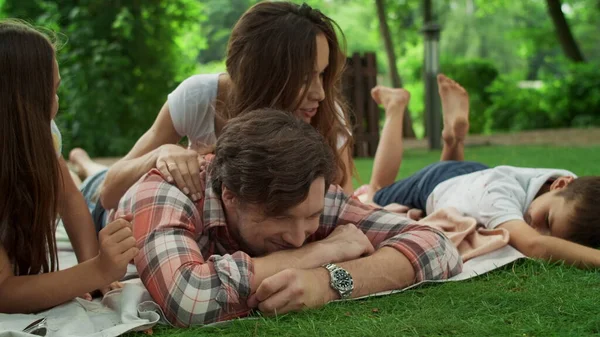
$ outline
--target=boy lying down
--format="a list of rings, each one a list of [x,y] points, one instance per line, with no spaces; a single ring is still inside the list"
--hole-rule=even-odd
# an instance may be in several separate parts
[[[453,207],[466,216],[472,217],[488,229],[503,228],[509,231],[511,245],[527,256],[553,261],[561,261],[583,268],[600,267],[600,251],[591,247],[600,247],[600,177],[577,177],[574,173],[560,169],[527,168],[504,166],[491,168],[479,163],[463,161],[464,139],[467,133],[469,108],[467,92],[457,83],[440,74],[438,81],[444,114],[443,146],[442,161],[424,168],[408,178],[391,183],[399,170],[402,153],[401,117],[409,98],[408,93],[401,89],[378,88],[373,91],[375,100],[386,106],[386,121],[377,154],[371,182],[365,192],[356,194],[362,202],[375,204],[399,211],[411,210],[408,215],[414,217],[422,210],[429,214],[446,207]],[[386,133],[386,128],[395,131]]]

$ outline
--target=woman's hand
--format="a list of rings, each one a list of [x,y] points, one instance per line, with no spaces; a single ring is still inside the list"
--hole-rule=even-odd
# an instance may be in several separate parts
[[[185,149],[180,146],[171,144],[165,144],[160,147],[156,163],[156,167],[163,175],[168,182],[173,183],[184,193],[189,196],[194,201],[198,201],[203,193],[199,174],[201,167],[205,162],[202,156],[195,151],[190,149]]]

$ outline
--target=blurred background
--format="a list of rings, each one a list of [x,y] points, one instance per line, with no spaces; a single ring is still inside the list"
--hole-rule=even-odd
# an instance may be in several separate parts
[[[600,0],[305,0],[314,8],[319,9],[337,22],[346,37],[348,53],[376,53],[377,83],[397,86],[398,82],[411,92],[410,116],[415,137],[424,137],[424,87],[423,78],[424,40],[422,29],[427,16],[441,27],[439,53],[440,70],[461,83],[471,94],[471,133],[489,134],[501,132],[553,128],[600,126]],[[184,79],[194,74],[225,71],[224,58],[230,31],[241,14],[258,0],[0,0],[0,17],[16,17],[57,32],[58,56],[63,85],[59,92],[61,106],[57,119],[64,137],[64,155],[75,146],[83,147],[93,156],[123,156],[153,121],[169,93]],[[388,25],[389,34],[382,34],[382,24]]]

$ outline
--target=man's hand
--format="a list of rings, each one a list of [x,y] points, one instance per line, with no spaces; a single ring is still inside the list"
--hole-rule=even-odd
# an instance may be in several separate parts
[[[321,241],[327,247],[328,251],[331,255],[331,260],[325,263],[331,263],[347,261],[356,259],[362,256],[370,255],[374,252],[374,248],[366,235],[353,224],[339,225],[334,230],[328,237]]]
[[[336,298],[337,294],[329,285],[329,273],[325,268],[307,269],[286,269],[264,280],[260,285],[257,290],[248,300],[248,307],[257,308],[263,313],[269,315],[283,314],[292,311],[298,311],[308,308],[318,308]]]

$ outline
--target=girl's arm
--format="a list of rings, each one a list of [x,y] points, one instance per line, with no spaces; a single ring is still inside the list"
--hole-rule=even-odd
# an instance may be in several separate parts
[[[66,302],[82,294],[92,291],[121,278],[127,270],[127,265],[138,253],[132,233],[129,222],[121,219],[113,222],[100,232],[100,253],[95,257],[73,267],[60,271],[35,275],[15,276],[7,252],[0,246],[0,313],[32,313],[41,311]]]
[[[98,253],[98,242],[93,221],[85,200],[73,181],[70,175],[69,170],[62,156],[59,160],[59,164],[63,182],[59,200],[58,209],[68,235],[71,242],[79,263],[86,261],[95,257]]]

